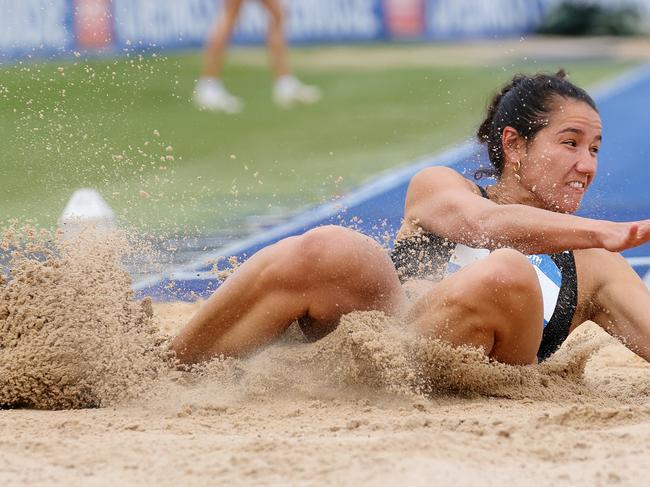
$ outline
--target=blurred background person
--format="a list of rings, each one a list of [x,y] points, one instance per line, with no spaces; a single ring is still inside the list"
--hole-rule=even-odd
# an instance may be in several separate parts
[[[221,75],[225,53],[244,0],[224,0],[222,15],[218,17],[210,31],[205,45],[203,71],[195,87],[194,100],[198,107],[206,110],[221,111],[232,114],[239,113],[243,107],[241,100],[227,91],[221,79]],[[280,0],[258,0],[267,10],[269,17],[267,40],[271,65],[275,79],[272,94],[274,102],[279,106],[287,108],[296,103],[314,103],[320,100],[321,94],[319,88],[303,84],[292,72],[287,62],[287,47],[284,35],[284,14]]]

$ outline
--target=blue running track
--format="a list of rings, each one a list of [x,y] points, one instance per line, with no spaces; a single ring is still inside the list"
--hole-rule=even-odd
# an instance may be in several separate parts
[[[214,254],[207,254],[198,261],[172,270],[164,275],[154,276],[136,283],[135,288],[139,297],[150,296],[158,300],[193,300],[199,297],[208,297],[220,284],[213,270],[215,261],[222,270],[227,264],[221,257],[236,256],[240,261],[245,259],[260,249],[285,237],[302,233],[311,228],[327,224],[345,224],[380,240],[387,231],[393,237],[400,223],[407,186],[411,177],[421,169],[433,165],[447,165],[471,177],[476,169],[487,164],[487,156],[484,149],[476,144],[469,143],[438,155],[419,160],[380,176],[335,202],[312,208],[283,224],[232,244]],[[599,173],[586,196],[579,214],[590,217],[618,221],[650,219],[650,65],[645,65],[623,75],[607,85],[592,91],[598,104],[604,126],[603,143],[599,158]],[[623,253],[630,263],[650,287],[650,243]]]

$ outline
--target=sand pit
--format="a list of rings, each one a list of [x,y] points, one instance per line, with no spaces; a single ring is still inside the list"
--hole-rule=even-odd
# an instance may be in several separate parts
[[[534,367],[510,367],[487,362],[477,350],[459,350],[405,333],[403,325],[379,313],[355,313],[345,316],[336,332],[315,343],[305,343],[297,329],[290,329],[282,341],[246,360],[217,360],[188,372],[170,367],[163,340],[177,330],[196,309],[197,303],[155,304],[152,317],[146,304],[134,302],[128,288],[128,278],[110,247],[81,254],[59,248],[17,257],[10,280],[0,284],[2,337],[0,344],[0,401],[14,408],[0,409],[0,483],[13,484],[169,485],[244,484],[371,484],[376,485],[453,483],[457,485],[547,484],[564,485],[638,485],[650,472],[650,366],[587,322],[550,361]],[[55,270],[68,266],[69,282]],[[20,409],[20,405],[46,409]]]

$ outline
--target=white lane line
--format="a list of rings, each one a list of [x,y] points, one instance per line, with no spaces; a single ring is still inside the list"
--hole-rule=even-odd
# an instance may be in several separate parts
[[[644,257],[630,257],[626,259],[630,265],[634,267],[639,266],[641,266],[650,265],[650,256],[646,256]]]
[[[640,83],[644,82],[650,74],[650,63],[644,63],[627,71],[622,74],[598,84],[595,87],[588,90],[590,94],[598,104],[627,90],[634,88]]]

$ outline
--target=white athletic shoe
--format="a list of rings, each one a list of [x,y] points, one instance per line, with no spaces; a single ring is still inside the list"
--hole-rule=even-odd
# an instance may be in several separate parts
[[[310,104],[320,101],[321,97],[321,90],[317,87],[304,84],[294,76],[290,75],[286,75],[278,79],[275,83],[273,91],[273,99],[275,103],[281,107],[287,108],[297,103]]]
[[[201,109],[213,111],[219,111],[231,114],[236,114],[241,112],[242,108],[242,103],[240,99],[230,94],[219,80],[212,78],[200,78],[196,85],[193,99],[195,104]]]

